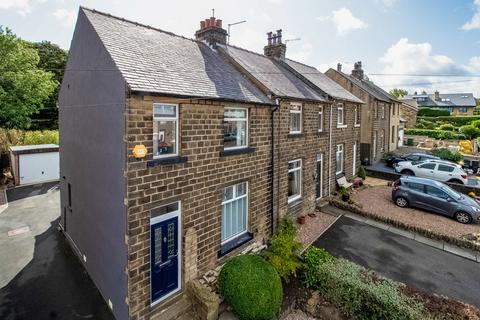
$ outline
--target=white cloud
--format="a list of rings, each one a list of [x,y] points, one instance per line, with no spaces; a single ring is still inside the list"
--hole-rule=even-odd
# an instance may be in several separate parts
[[[389,76],[370,76],[370,78],[387,90],[396,87],[404,88],[411,92],[424,90],[430,93],[437,89],[441,92],[474,92],[475,95],[480,96],[480,78],[470,76],[476,72],[480,72],[480,57],[472,57],[467,65],[462,65],[458,64],[448,56],[433,53],[433,49],[431,43],[412,43],[406,38],[402,38],[388,49],[380,61],[384,65],[382,73]],[[400,76],[403,74],[412,74],[423,75],[418,77],[406,76]],[[453,77],[440,76],[441,75],[457,75]]]
[[[476,6],[476,10],[473,16],[470,21],[466,22],[462,27],[462,29],[467,31],[476,29],[480,29],[480,0],[474,0],[474,5]]]
[[[74,10],[60,9],[59,9],[52,13],[61,23],[64,27],[70,27],[74,24],[76,16],[76,12]]]
[[[345,35],[355,30],[367,28],[368,24],[353,15],[351,11],[344,7],[337,10],[332,11],[332,14],[328,16],[320,16],[315,19],[322,22],[327,21],[332,21],[336,28],[338,35]]]
[[[310,57],[313,51],[313,45],[310,43],[302,43],[299,50],[289,50],[288,46],[287,48],[287,54],[288,58],[304,63],[306,63],[308,58]],[[293,43],[292,46],[293,48]],[[291,51],[293,52],[288,52]]]
[[[6,10],[10,10],[10,9],[14,10],[19,14],[23,16],[24,16],[31,12],[32,8],[35,4],[42,4],[48,1],[49,0],[0,0],[0,9]]]
[[[398,1],[396,0],[375,0],[376,3],[381,3],[387,7],[391,7]]]

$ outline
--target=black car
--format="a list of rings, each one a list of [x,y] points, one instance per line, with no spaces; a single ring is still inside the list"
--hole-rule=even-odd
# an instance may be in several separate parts
[[[412,154],[398,155],[393,155],[391,156],[386,159],[386,164],[387,166],[392,167],[397,163],[403,161],[422,161],[430,159],[440,160],[440,158],[439,157],[428,154],[418,153],[410,153]]]

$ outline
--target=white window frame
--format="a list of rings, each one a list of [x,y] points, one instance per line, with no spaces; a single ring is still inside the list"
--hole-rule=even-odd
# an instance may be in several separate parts
[[[345,108],[343,103],[339,103],[337,106],[337,128],[346,128],[347,126],[347,124],[345,122]],[[340,109],[341,111],[342,116],[340,119]]]
[[[385,105],[382,105],[381,114],[381,118],[384,119],[385,119]]]
[[[336,174],[339,174],[343,172],[344,168],[344,145],[342,144],[339,144],[336,146],[335,161],[336,164],[337,154],[341,153],[341,170],[337,170],[337,168],[335,168],[336,170]]]
[[[353,147],[353,168],[352,173],[353,171],[353,176],[356,176],[357,172],[356,167],[357,149],[357,141],[355,141]]]
[[[378,131],[374,131],[373,138],[373,160],[375,160],[377,153],[377,143],[378,135]]]
[[[249,146],[249,112],[248,108],[238,107],[225,107],[224,110],[229,110],[227,109],[236,110],[244,110],[246,115],[246,118],[225,118],[225,115],[223,121],[229,121],[233,122],[240,121],[246,121],[245,145],[243,146],[225,147],[224,145],[224,150],[230,150],[246,148]]]
[[[154,159],[163,158],[174,157],[179,155],[179,106],[178,104],[166,103],[153,103],[152,110],[152,114],[153,118],[152,123],[156,121],[158,122],[161,121],[175,121],[175,153],[162,155],[154,155],[153,157]],[[176,115],[175,118],[171,117],[155,117],[155,106],[159,106],[157,105],[174,106],[176,111]],[[151,153],[155,153],[155,150],[151,150],[154,151]],[[157,139],[158,141],[158,136]]]
[[[381,146],[380,151],[381,153],[385,152],[385,131],[386,130],[382,129],[380,137],[381,139],[380,138]]]
[[[359,112],[359,108],[357,104],[354,109],[354,127],[360,127],[359,114],[360,114]]]
[[[222,194],[222,201],[221,203],[222,217],[220,235],[222,238],[223,218],[223,207],[224,205],[241,199],[246,198],[245,203],[246,209],[245,226],[245,230],[226,239],[221,239],[221,245],[223,245],[247,233],[249,224],[249,196],[248,198],[249,190],[249,186],[247,181],[243,181],[235,184],[224,187],[222,191],[225,192],[224,190],[229,187],[233,187],[233,198],[225,201],[223,199],[223,193]],[[237,186],[241,184],[245,184],[245,194],[237,197]]]
[[[292,103],[290,104],[289,113],[289,133],[292,134],[301,134],[303,129],[303,118],[302,111],[303,113],[303,108],[301,103]],[[300,130],[298,131],[292,131],[291,124],[291,115],[294,114],[300,114]],[[290,107],[299,107],[299,110],[294,110]]]
[[[287,177],[292,172],[299,171],[300,176],[299,183],[299,193],[298,195],[290,196],[288,199],[288,204],[289,204],[297,200],[302,198],[302,192],[303,190],[302,185],[303,181],[302,176],[302,159],[298,159],[290,161],[289,160],[288,164],[292,163],[299,162],[299,167],[291,169],[288,169],[288,173]],[[288,182],[288,177],[287,180]]]
[[[323,132],[324,123],[323,110],[323,106],[322,104],[319,108],[318,117],[318,122],[319,127],[318,128],[318,132]]]

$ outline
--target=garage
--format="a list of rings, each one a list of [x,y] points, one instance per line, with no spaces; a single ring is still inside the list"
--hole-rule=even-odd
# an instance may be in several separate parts
[[[10,160],[15,183],[16,186],[20,186],[41,183],[58,180],[59,178],[59,145],[51,144],[46,145],[14,146],[10,147]]]

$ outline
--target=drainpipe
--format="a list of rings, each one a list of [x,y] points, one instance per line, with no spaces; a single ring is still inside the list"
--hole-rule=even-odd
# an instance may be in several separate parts
[[[329,128],[329,167],[328,192],[328,196],[332,195],[331,194],[331,180],[332,174],[331,176],[332,164],[332,135],[333,127],[332,129],[333,123],[333,106],[335,102],[335,99],[334,101],[330,106]]]
[[[275,173],[274,166],[275,147],[274,140],[274,135],[275,137],[274,130],[274,114],[279,108],[279,98],[275,99],[275,105],[271,111],[271,145],[272,143],[271,152],[271,206],[271,210],[270,214],[271,222],[271,232],[272,236],[273,236],[275,228],[274,227],[274,187],[275,183],[274,174]]]

